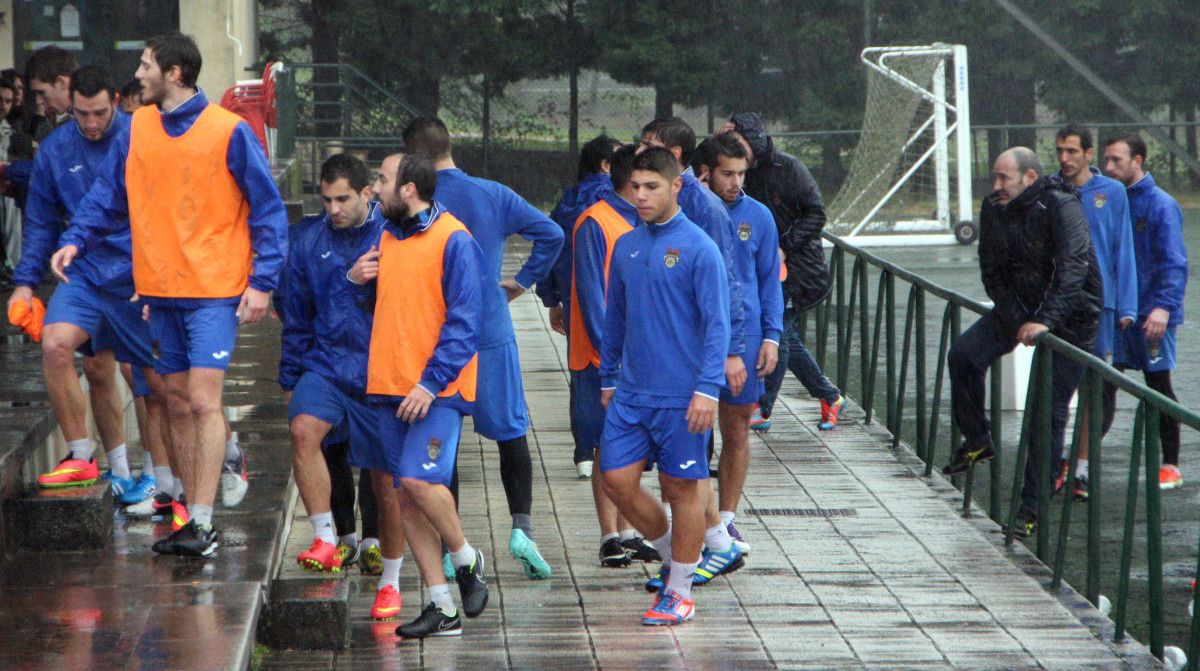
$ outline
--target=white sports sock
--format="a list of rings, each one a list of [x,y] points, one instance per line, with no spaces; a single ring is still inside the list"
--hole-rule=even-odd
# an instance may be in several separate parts
[[[685,598],[690,598],[692,585],[692,577],[699,564],[698,562],[692,563],[683,563],[672,560],[670,563],[670,573],[668,577],[668,581],[667,588],[674,591],[681,596]]]
[[[350,534],[338,536],[338,541],[353,548],[357,548],[359,544],[356,532]]]
[[[142,470],[142,474],[144,475],[148,474],[153,475],[154,471],[154,467],[152,455],[149,451],[144,451],[143,455]]]
[[[428,587],[431,600],[439,609],[442,613],[448,616],[452,616],[456,614],[457,610],[451,597],[449,587],[445,582],[441,584]]]
[[[237,432],[231,432],[230,438],[227,441],[225,447],[225,461],[232,461],[240,459],[241,453],[239,445]]]
[[[169,466],[155,466],[153,471],[156,481],[156,488],[160,491],[173,495],[176,481]]]
[[[727,526],[731,523],[736,519],[736,513],[732,511],[719,511],[719,515],[721,520],[723,524]]]
[[[1077,478],[1087,479],[1089,474],[1089,461],[1086,459],[1077,459],[1076,474]]]
[[[124,442],[115,448],[106,452],[107,459],[111,470],[114,476],[123,479],[129,479],[131,475],[127,457],[127,447]]]
[[[177,477],[174,480],[174,485],[172,493],[172,497],[178,501],[185,495],[183,480]]]
[[[189,504],[187,506],[190,519],[198,526],[203,527],[211,527],[213,510],[212,506],[197,504]]]
[[[660,538],[647,541],[656,549],[660,555],[664,563],[671,560],[671,530],[669,527],[667,533]]]
[[[636,538],[639,536],[634,528],[629,528],[618,531],[618,536],[620,541],[624,541]]]
[[[89,439],[85,438],[72,441],[68,441],[66,445],[70,453],[71,458],[85,461],[89,461],[92,457],[94,453],[94,447]]]
[[[468,566],[475,560],[475,549],[465,541],[461,549],[450,551],[453,567],[458,568]]]
[[[399,578],[403,563],[403,556],[397,559],[389,559],[385,557],[383,560],[383,568],[381,577],[377,584],[377,589],[381,589],[390,584],[399,592]]]
[[[609,533],[611,534],[602,535],[601,544],[606,543],[610,539],[617,539],[619,542],[621,539],[618,533]]]
[[[333,524],[333,517],[332,512],[325,512],[323,513],[312,514],[308,517],[313,528],[315,537],[331,544],[336,544],[337,540]]]
[[[717,552],[728,552],[732,545],[732,540],[724,523],[719,523],[705,531],[705,545],[710,551]]]

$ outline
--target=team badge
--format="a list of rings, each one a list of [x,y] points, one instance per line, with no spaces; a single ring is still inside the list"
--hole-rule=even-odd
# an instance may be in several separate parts
[[[680,250],[673,248],[668,248],[668,249],[664,257],[664,263],[667,268],[673,268],[678,263],[680,256]]]
[[[741,222],[738,227],[738,237],[741,241],[745,242],[750,239],[752,230],[750,224],[746,222]]]
[[[441,443],[440,439],[436,438],[430,438],[427,448],[427,452],[428,456],[431,461],[436,461],[440,455]]]
[[[1094,207],[1098,209],[1103,208],[1106,203],[1106,196],[1103,194],[1097,194],[1094,198]]]

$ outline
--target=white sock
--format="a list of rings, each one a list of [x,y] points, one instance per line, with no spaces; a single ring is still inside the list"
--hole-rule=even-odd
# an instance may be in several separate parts
[[[225,448],[225,461],[232,461],[240,459],[241,453],[239,445],[237,432],[231,432],[230,438],[227,440]]]
[[[173,495],[175,487],[175,480],[170,466],[155,466],[153,471],[156,481],[156,488],[160,491]]]
[[[431,600],[438,608],[442,613],[448,616],[453,616],[457,611],[450,593],[449,586],[445,583],[428,587]]]
[[[618,531],[618,536],[620,541],[624,541],[636,538],[639,536],[634,528],[629,528]]]
[[[719,511],[719,515],[722,522],[725,526],[727,526],[732,523],[733,523],[736,517],[736,513],[732,511]]]
[[[339,542],[348,546],[354,548],[358,547],[358,539],[356,533],[350,533],[352,534],[342,535],[337,538]]]
[[[377,589],[381,589],[390,584],[399,592],[399,578],[403,563],[403,556],[397,559],[389,559],[385,557],[383,560],[383,568],[381,577],[377,585]]]
[[[659,553],[664,563],[671,560],[671,530],[669,527],[666,534],[660,538],[648,541],[650,545],[654,547]]]
[[[124,442],[115,448],[106,452],[107,459],[111,470],[114,476],[124,479],[129,479],[131,474],[127,458],[127,447]]]
[[[1076,474],[1077,478],[1087,479],[1089,474],[1089,461],[1086,459],[1077,459]]]
[[[602,535],[602,544],[606,542],[611,539],[617,539],[619,542],[621,539],[618,533],[609,533],[611,534]]]
[[[332,512],[326,512],[322,513],[312,514],[308,517],[313,528],[315,537],[331,544],[336,544],[336,535],[334,529]]]
[[[475,559],[475,549],[469,543],[464,542],[462,548],[450,552],[453,565],[456,569],[470,565]]]
[[[173,498],[178,501],[183,497],[185,493],[184,489],[184,485],[181,478],[174,478],[174,485],[172,493]]]
[[[152,455],[149,451],[144,451],[143,455],[142,470],[142,474],[144,475],[148,474],[153,475],[154,471],[154,467]]]
[[[89,461],[92,457],[94,453],[94,447],[89,439],[85,438],[68,442],[66,444],[72,459],[77,459],[85,461]]]
[[[732,545],[732,540],[724,523],[719,523],[705,531],[705,546],[710,550],[714,552],[728,552]]]
[[[364,553],[368,548],[381,545],[379,539],[375,538],[366,538],[361,541],[359,546]]]
[[[699,564],[698,562],[685,564],[672,560],[670,563],[670,573],[668,577],[668,581],[667,588],[674,591],[681,596],[689,599],[691,595],[692,577]]]
[[[198,526],[203,527],[211,527],[212,521],[212,514],[213,510],[212,506],[197,504],[190,504],[187,506],[190,519]]]

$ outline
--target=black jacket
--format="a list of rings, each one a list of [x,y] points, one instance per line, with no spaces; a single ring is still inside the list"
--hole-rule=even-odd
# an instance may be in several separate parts
[[[1087,222],[1078,197],[1043,176],[1005,206],[1000,205],[993,193],[984,199],[980,216],[979,258],[984,287],[995,305],[993,313],[1013,336],[1023,323],[1032,322],[1044,324],[1055,334],[1084,349],[1091,349],[1103,303],[1102,284]]]
[[[831,287],[830,276],[822,245],[821,234],[826,218],[819,188],[809,171],[799,159],[783,152],[773,150],[764,158],[758,159],[754,167],[747,173],[744,189],[747,194],[765,204],[773,214],[778,229],[780,245],[786,256],[787,277],[783,290],[797,311],[809,310],[826,297]]]

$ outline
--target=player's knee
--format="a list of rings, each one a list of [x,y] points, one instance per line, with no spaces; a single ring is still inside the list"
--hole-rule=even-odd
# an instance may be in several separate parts
[[[292,419],[288,426],[294,451],[307,453],[315,449],[319,451],[321,438],[317,420],[305,415],[301,415]]]
[[[42,347],[44,359],[47,365],[58,366],[68,366],[72,364],[74,352],[74,347],[69,338],[64,335],[47,331],[42,339]]]

